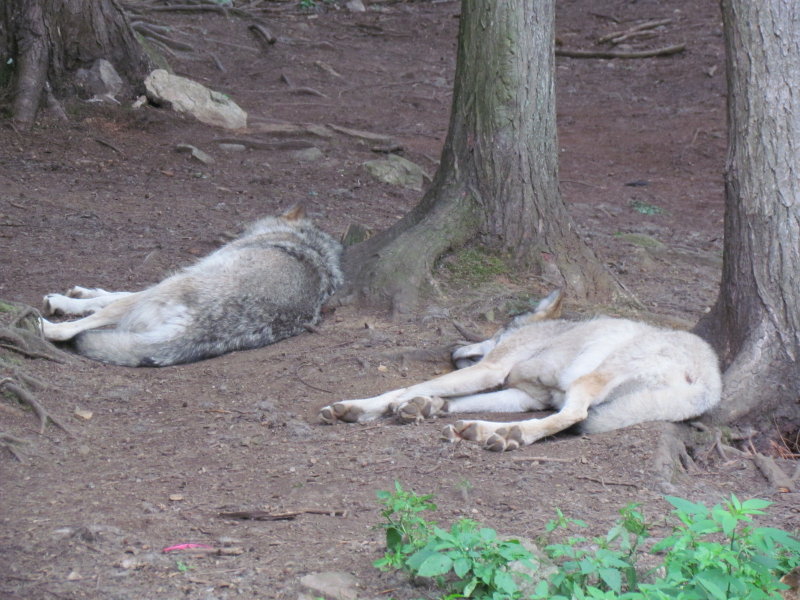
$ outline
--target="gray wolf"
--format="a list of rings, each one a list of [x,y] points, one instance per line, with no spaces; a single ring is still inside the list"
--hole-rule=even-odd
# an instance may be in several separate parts
[[[484,342],[458,348],[452,355],[456,366],[464,368],[406,388],[390,391],[372,398],[342,401],[322,408],[319,416],[323,422],[366,422],[391,413],[406,421],[420,421],[426,417],[468,412],[520,412],[553,409],[559,411],[543,418],[505,422],[462,420],[445,427],[442,435],[451,441],[464,440],[478,442],[491,451],[511,451],[576,425],[581,431],[589,433],[612,430],[651,420],[681,421],[701,415],[719,402],[722,388],[717,356],[708,344],[692,333],[664,329],[628,319],[602,317],[580,322],[559,319],[563,296],[558,290],[541,301],[533,311],[516,317],[509,325]]]
[[[78,353],[95,360],[124,366],[164,366],[191,362],[237,350],[257,348],[300,333],[319,321],[322,305],[342,282],[340,266],[341,245],[306,219],[304,208],[297,206],[276,217],[267,217],[255,222],[238,238],[152,287],[138,292],[108,292],[102,289],[72,288],[66,295],[49,294],[44,297],[44,314],[90,315],[77,320],[55,323],[42,319],[43,336],[50,341],[71,341]]]

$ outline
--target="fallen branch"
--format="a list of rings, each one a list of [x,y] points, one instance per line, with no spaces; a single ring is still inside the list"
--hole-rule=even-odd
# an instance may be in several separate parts
[[[293,520],[298,516],[305,514],[315,514],[329,516],[337,516],[342,517],[346,516],[346,511],[341,509],[333,509],[329,510],[319,509],[300,509],[300,510],[281,512],[270,512],[258,510],[250,511],[244,511],[222,512],[218,513],[220,517],[242,520],[277,521],[278,520]]]
[[[556,48],[555,52],[556,56],[560,56],[572,58],[589,58],[612,59],[635,59],[673,55],[684,51],[686,48],[686,44],[681,44],[650,50],[624,52],[620,51],[601,51],[579,50],[573,50],[562,48]]]
[[[609,42],[615,45],[625,40],[647,31],[672,23],[672,19],[665,19],[649,21],[632,27],[623,31],[619,31],[603,36],[598,39],[598,43],[605,43]]]

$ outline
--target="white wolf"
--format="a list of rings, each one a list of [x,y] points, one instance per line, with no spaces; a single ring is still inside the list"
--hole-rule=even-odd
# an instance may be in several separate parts
[[[418,421],[429,416],[469,412],[522,412],[555,408],[558,412],[547,417],[503,423],[479,420],[463,420],[446,426],[442,435],[453,441],[461,439],[475,441],[494,451],[506,451],[527,445],[577,424],[584,433],[607,431],[642,422],[659,420],[678,421],[698,416],[719,403],[722,388],[717,356],[708,344],[692,333],[659,328],[631,320],[603,317],[577,323],[559,319],[562,294],[558,290],[540,302],[532,312],[521,315],[487,341],[457,349],[452,356],[457,366],[466,367],[434,379],[367,399],[341,401],[321,409],[320,418],[325,422],[366,422],[390,413],[404,421]]]
[[[99,361],[128,366],[163,366],[190,362],[237,350],[257,348],[297,334],[319,321],[322,305],[342,282],[340,266],[341,245],[332,238],[316,228],[306,219],[304,208],[297,206],[277,217],[267,217],[253,223],[242,236],[156,285],[139,292],[107,292],[101,289],[73,288],[66,295],[50,294],[44,297],[44,314],[91,315],[78,320],[56,323],[42,319],[42,330],[46,339],[53,341],[72,340],[78,353]]]

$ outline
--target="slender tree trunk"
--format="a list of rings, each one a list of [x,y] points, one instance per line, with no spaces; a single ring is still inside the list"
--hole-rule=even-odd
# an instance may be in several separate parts
[[[109,61],[132,90],[141,86],[144,78],[151,68],[150,61],[137,41],[124,13],[115,0],[6,0],[0,28],[0,46],[4,65],[14,67],[4,72],[13,94],[12,111],[15,119],[24,127],[31,127],[46,89],[50,89],[55,95],[65,97],[75,93],[72,77],[78,69],[90,67],[98,59],[103,58]]]
[[[344,264],[351,283],[348,291],[374,304],[389,301],[397,312],[413,307],[435,261],[447,251],[473,241],[509,256],[519,268],[532,268],[579,298],[608,298],[615,287],[606,271],[578,235],[559,194],[554,75],[554,0],[531,2],[490,2],[463,0],[451,120],[438,171],[422,202],[392,228],[349,250]]]
[[[711,339],[724,362],[725,399],[712,418],[725,423],[757,410],[762,415],[776,409],[797,414],[800,391],[800,206],[800,95],[797,90],[800,74],[800,6],[796,0],[722,0],[727,57],[729,145],[726,172],[726,206],[723,278],[718,302],[706,319],[699,324],[698,331]]]

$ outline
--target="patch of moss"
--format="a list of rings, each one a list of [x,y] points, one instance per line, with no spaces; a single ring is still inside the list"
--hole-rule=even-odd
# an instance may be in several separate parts
[[[475,246],[471,246],[462,249],[450,255],[443,259],[442,265],[451,275],[458,282],[473,286],[484,284],[496,278],[510,273],[510,267],[507,260],[502,257]]]

